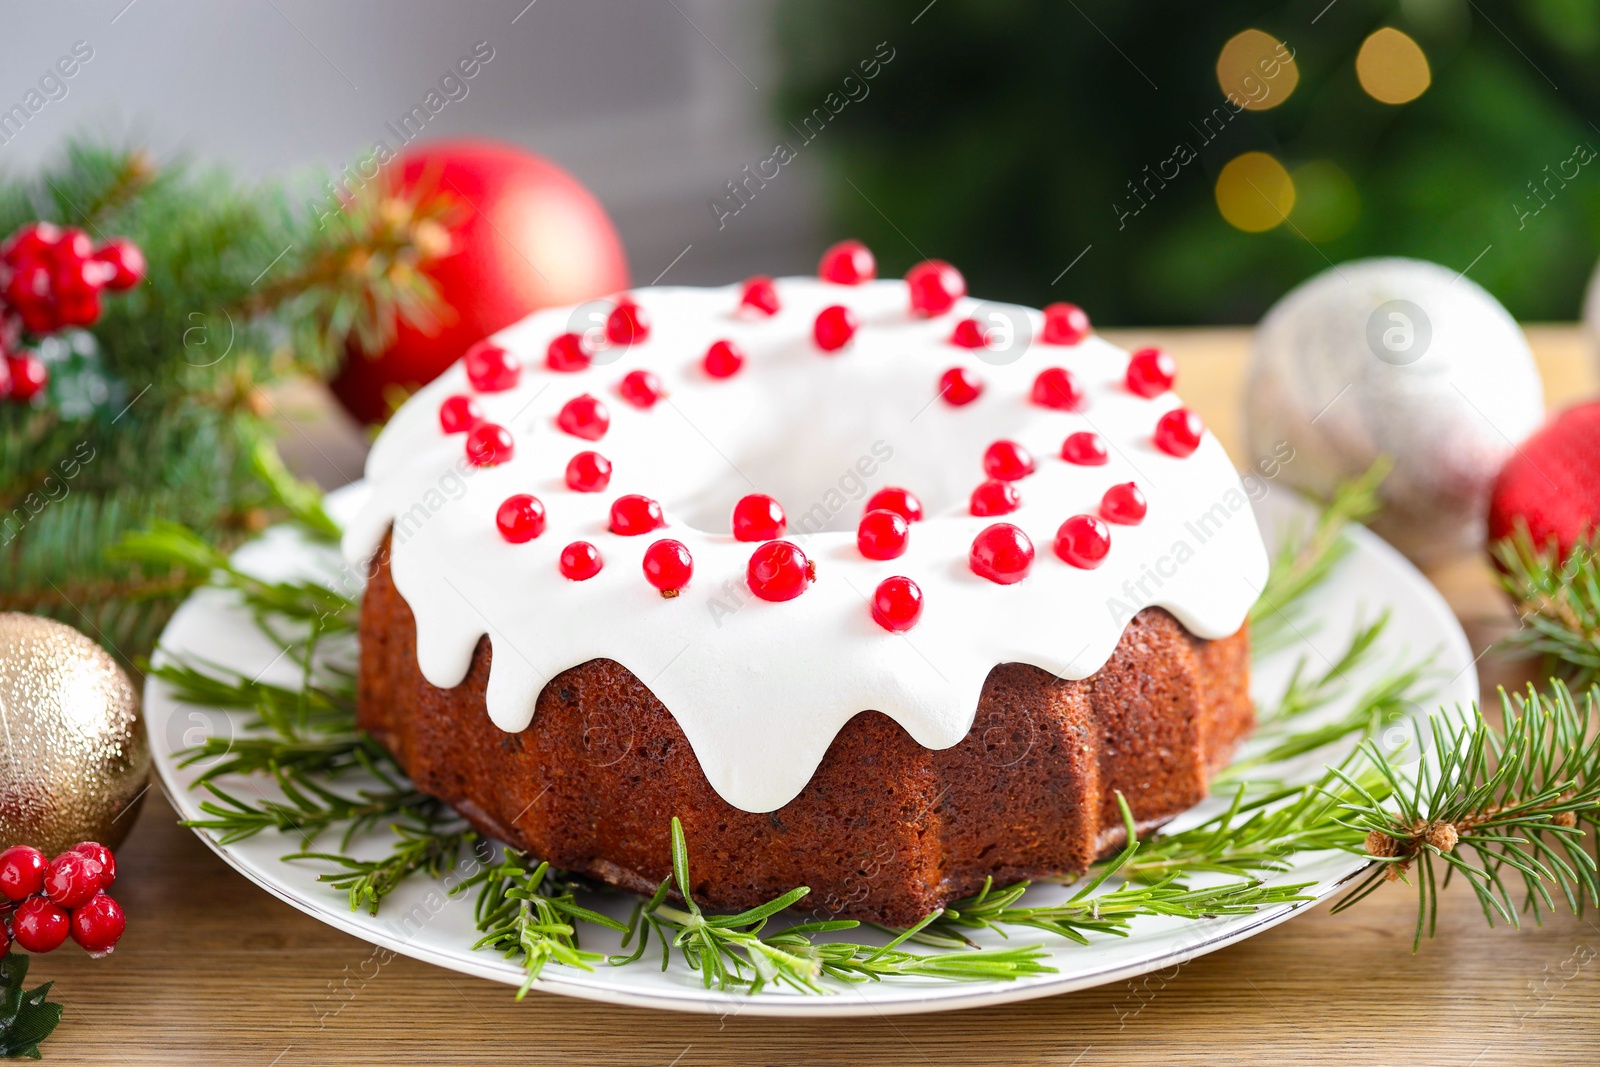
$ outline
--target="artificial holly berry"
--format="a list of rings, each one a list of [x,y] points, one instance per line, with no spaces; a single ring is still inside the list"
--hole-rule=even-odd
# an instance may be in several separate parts
[[[603,560],[597,548],[592,543],[580,541],[569,544],[563,549],[559,558],[559,570],[562,575],[574,581],[583,581],[593,577],[603,569]]]
[[[906,551],[909,538],[909,525],[906,519],[896,512],[885,509],[867,511],[858,525],[857,538],[858,550],[868,559],[883,560],[897,558]]]
[[[911,314],[923,316],[936,316],[946,313],[968,291],[964,278],[954,266],[942,260],[927,260],[913,266],[905,275],[910,297]]]
[[[876,278],[876,263],[872,252],[859,240],[848,239],[837,243],[825,251],[819,264],[818,274],[823,280],[844,285],[858,285]]]
[[[568,401],[557,414],[557,426],[566,433],[590,441],[597,441],[604,437],[610,426],[609,412],[603,402],[588,394],[582,394]]]
[[[628,403],[638,408],[647,410],[654,406],[665,394],[661,381],[654,373],[643,369],[637,369],[627,373],[618,384],[618,393]]]
[[[731,524],[735,539],[742,542],[767,541],[781,536],[786,526],[786,516],[778,500],[763,494],[749,494],[739,500],[733,510]]]
[[[1130,358],[1125,377],[1128,389],[1141,397],[1153,398],[1171,389],[1176,377],[1176,364],[1170,354],[1159,348],[1144,348],[1134,353]]]
[[[0,245],[0,259],[10,262],[40,258],[62,238],[61,228],[47,221],[38,221],[22,225]]]
[[[924,513],[920,500],[907,489],[896,487],[887,487],[870,496],[864,508],[864,513],[879,509],[892,511],[902,516],[908,523],[922,520]]]
[[[770,316],[777,313],[781,307],[775,285],[770,277],[758,276],[750,279],[744,285],[740,299],[740,308],[752,310],[762,315]]]
[[[918,585],[908,577],[895,576],[886,579],[877,586],[871,604],[872,616],[879,625],[892,632],[900,633],[911,629],[921,617],[923,606],[923,594]]]
[[[725,379],[730,377],[741,369],[745,361],[745,356],[741,347],[729,340],[716,340],[708,349],[703,360],[704,369],[712,378]]]
[[[565,472],[565,481],[569,488],[579,492],[599,492],[608,487],[613,466],[604,456],[592,451],[585,451],[576,454],[568,462]]]
[[[71,851],[83,853],[100,864],[101,868],[100,888],[104,890],[108,888],[116,881],[116,863],[112,850],[97,842],[86,841],[73,845]]]
[[[102,872],[99,862],[84,853],[68,850],[52,859],[45,871],[43,889],[46,896],[57,905],[69,909],[78,907],[99,891]]]
[[[70,913],[70,937],[91,955],[104,955],[113,949],[125,931],[126,921],[122,910],[116,901],[101,892]]]
[[[968,318],[957,321],[949,338],[950,343],[959,347],[970,349],[976,349],[985,348],[987,344],[987,337],[982,325],[972,318]]]
[[[856,316],[850,309],[841,305],[832,305],[822,309],[815,318],[813,329],[813,334],[816,345],[825,352],[833,352],[843,347],[851,341],[858,327]]]
[[[1062,458],[1071,464],[1090,466],[1103,465],[1108,462],[1108,451],[1105,441],[1099,434],[1089,431],[1082,431],[1071,434],[1064,440],[1061,453]]]
[[[1033,384],[1030,398],[1034,404],[1058,410],[1075,410],[1084,398],[1084,389],[1074,374],[1065,368],[1051,367],[1040,372]]]
[[[1007,440],[994,441],[986,450],[983,459],[984,472],[991,478],[1003,481],[1015,481],[1033,473],[1037,468],[1036,460],[1028,450],[1016,442]]]
[[[1199,446],[1205,429],[1199,415],[1182,407],[1169,410],[1158,422],[1153,437],[1155,444],[1163,451],[1173,456],[1181,458],[1191,455]]]
[[[585,347],[581,335],[569,331],[553,338],[546,349],[546,363],[549,369],[559,372],[568,373],[580,371],[588,368],[591,362],[591,356]]]
[[[505,427],[489,422],[482,422],[471,428],[466,435],[465,451],[469,462],[476,467],[491,467],[509,461],[514,453],[514,442],[511,434]]]
[[[650,320],[647,312],[631,300],[625,298],[620,301],[607,317],[606,326],[606,337],[610,343],[618,345],[630,345],[642,342],[648,338],[650,331]]]
[[[761,545],[752,553],[747,568],[747,583],[754,594],[764,600],[776,602],[787,601],[799,596],[815,578],[815,567],[800,548],[787,541],[768,541]]]
[[[969,507],[970,514],[981,517],[997,516],[1011,513],[1017,510],[1021,504],[1020,495],[1014,485],[1006,481],[991,479],[979,485],[971,495]]]
[[[1534,546],[1542,549],[1553,544],[1564,559],[1577,541],[1600,526],[1600,401],[1593,401],[1562,411],[1520,444],[1505,464],[1494,483],[1487,527],[1491,542],[1513,535],[1520,523],[1526,524]]]
[[[545,508],[539,499],[529,494],[515,494],[502,502],[496,513],[496,525],[503,539],[510,543],[524,543],[538,537],[544,530],[546,523]]]
[[[13,901],[19,901],[42,892],[45,872],[49,861],[39,850],[26,845],[15,845],[0,853],[0,894]]]
[[[976,400],[983,392],[983,381],[975,374],[961,367],[953,367],[945,372],[939,379],[940,394],[946,402],[954,406],[963,406]]]
[[[484,415],[481,407],[474,397],[458,394],[446,398],[441,404],[439,414],[440,427],[446,434],[465,433],[484,421]]]
[[[666,525],[661,507],[657,501],[639,494],[627,494],[616,499],[610,507],[610,531],[621,536],[635,536],[649,533]]]
[[[682,542],[672,539],[663,539],[650,544],[643,557],[642,567],[646,580],[666,598],[676,597],[691,579],[693,572],[693,561],[688,549]]]
[[[1086,515],[1075,515],[1066,520],[1059,528],[1054,543],[1055,552],[1064,562],[1081,569],[1095,569],[1103,563],[1110,549],[1110,537],[1108,529],[1100,519]]]
[[[522,368],[520,359],[506,349],[487,341],[480,341],[467,350],[462,360],[469,382],[478,392],[499,392],[514,388],[519,381]]]
[[[974,573],[1002,585],[1014,584],[1027,576],[1035,554],[1032,542],[1020,528],[1008,523],[996,523],[982,530],[973,541],[969,555],[969,566]]]
[[[1147,513],[1148,507],[1145,496],[1134,481],[1115,485],[1106,491],[1102,498],[1099,510],[1101,518],[1109,522],[1125,525],[1136,525],[1142,522]]]
[[[132,288],[144,279],[146,264],[142,251],[130,241],[124,238],[112,238],[93,253],[95,259],[108,265],[114,271],[105,285],[116,292]]]
[[[1044,325],[1041,337],[1046,344],[1067,345],[1077,345],[1090,333],[1091,327],[1087,314],[1076,305],[1063,302],[1049,305],[1044,309]]]
[[[33,896],[21,902],[12,916],[12,932],[17,943],[30,952],[37,953],[47,953],[59,947],[69,935],[70,920],[67,911],[44,896]]]

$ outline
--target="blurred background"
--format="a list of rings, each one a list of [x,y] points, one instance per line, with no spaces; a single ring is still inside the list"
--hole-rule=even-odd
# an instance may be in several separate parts
[[[843,0],[511,0],[465,4],[273,0],[225,5],[149,0],[64,5],[6,4],[0,43],[0,111],[22,100],[57,60],[83,41],[94,55],[44,108],[0,125],[0,172],[23,173],[57,157],[68,136],[89,134],[226,163],[246,175],[306,174],[348,165],[391,131],[479,41],[495,55],[463,95],[429,117],[422,138],[484,134],[521,144],[566,166],[601,199],[618,226],[636,284],[672,265],[671,282],[724,282],[755,272],[808,271],[831,238],[856,234],[875,249],[887,276],[928,255],[958,262],[976,294],[1036,303],[1071,298],[1108,325],[1250,323],[1296,282],[1354,256],[1400,253],[1467,270],[1521,320],[1575,319],[1600,246],[1600,187],[1589,164],[1600,141],[1600,0],[1297,0],[1289,3],[960,0],[854,3]],[[793,158],[770,163],[780,142]]]

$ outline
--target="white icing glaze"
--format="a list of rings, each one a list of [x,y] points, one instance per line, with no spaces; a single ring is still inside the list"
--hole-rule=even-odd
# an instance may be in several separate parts
[[[445,396],[473,392],[459,363],[405,404],[379,437],[366,464],[373,494],[344,536],[351,561],[370,557],[393,522],[392,578],[417,619],[419,668],[433,686],[460,684],[482,634],[493,647],[487,711],[502,730],[523,730],[548,679],[593,658],[612,658],[635,673],[676,717],[716,792],[741,810],[778,809],[802,790],[844,722],[866,708],[886,713],[929,749],[952,747],[968,733],[985,678],[997,663],[1029,662],[1064,678],[1084,678],[1106,663],[1131,615],[1151,604],[1167,608],[1195,635],[1216,639],[1237,631],[1266,578],[1267,556],[1242,486],[1220,444],[1208,433],[1192,457],[1169,457],[1150,441],[1159,416],[1180,403],[1173,393],[1145,400],[1123,386],[1127,354],[1095,336],[1071,348],[1034,342],[1017,360],[999,367],[947,342],[953,323],[980,305],[967,298],[936,319],[912,318],[903,281],[844,287],[804,278],[778,280],[782,310],[772,318],[736,315],[740,288],[647,288],[633,294],[654,322],[646,342],[603,351],[588,371],[556,374],[544,366],[548,340],[571,327],[572,308],[544,310],[494,336],[524,362],[517,388],[478,396],[488,418],[512,430],[515,458],[483,470],[464,462],[464,434],[444,435],[437,414]],[[728,517],[737,498],[757,490],[777,497],[790,517],[788,534],[816,564],[817,581],[794,601],[758,600],[744,583],[753,544],[734,541]],[[1052,551],[1056,527],[1073,513],[1095,513],[1106,488],[1132,479],[1150,499],[1142,525],[1111,526],[1112,550],[1098,570],[1065,565]],[[854,531],[867,495],[891,484],[919,495],[929,518],[912,526],[909,550],[895,561],[868,561],[857,550]],[[968,515],[968,494],[983,479],[982,452],[1001,437],[1032,449],[1040,469],[1018,483],[1024,506],[998,519]],[[972,574],[966,561],[973,536],[995,520],[1020,525],[1037,547],[1031,574],[1017,585],[1001,586]],[[867,602],[879,582],[892,574],[913,577],[926,595],[922,620],[903,637],[875,624]],[[642,577],[642,553],[660,536],[684,541],[694,558],[694,577],[680,597],[665,600]],[[515,492],[531,492],[546,504],[549,528],[531,543],[506,544],[494,526],[498,504]],[[609,504],[625,492],[659,499],[669,527],[652,535],[621,537],[608,532]],[[585,391],[605,400],[612,428],[596,444],[562,433],[553,420],[564,402]],[[1030,403],[1032,380],[1046,366],[1067,366],[1088,394],[1076,413]],[[862,324],[852,344],[832,355],[819,352],[810,335],[816,312],[834,302],[852,307]],[[563,482],[567,459],[591,448],[615,465],[606,492],[574,493]],[[975,370],[987,383],[978,401],[958,408],[936,398],[938,375],[957,364]],[[616,396],[616,382],[639,366],[660,376],[670,398],[641,411]],[[562,547],[578,539],[598,545],[606,565],[594,579],[570,582],[556,568]],[[1059,458],[1062,439],[1080,429],[1100,432],[1112,452],[1106,466],[1073,466]],[[705,349],[719,337],[737,341],[749,358],[735,377],[715,381],[700,368]],[[1042,315],[1026,310],[1037,338]]]

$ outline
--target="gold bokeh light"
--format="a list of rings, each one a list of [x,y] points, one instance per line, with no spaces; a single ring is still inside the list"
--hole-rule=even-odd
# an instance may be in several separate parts
[[[1265,232],[1284,222],[1295,203],[1295,189],[1293,181],[1287,171],[1277,159],[1265,152],[1254,151],[1244,153],[1227,163],[1217,177],[1215,195],[1219,210],[1226,221],[1237,229],[1251,233]]]
[[[1216,72],[1219,85],[1225,95],[1229,95],[1247,110],[1261,111],[1275,107],[1288,98],[1298,83],[1298,69],[1292,54],[1282,42],[1261,30],[1251,28],[1243,30],[1229,39],[1223,47],[1217,61]]]
[[[1376,100],[1389,105],[1405,104],[1421,96],[1431,85],[1431,71],[1425,54],[1415,40],[1403,32],[1392,27],[1385,27],[1368,36],[1361,46],[1356,61],[1356,71],[1361,87]]]

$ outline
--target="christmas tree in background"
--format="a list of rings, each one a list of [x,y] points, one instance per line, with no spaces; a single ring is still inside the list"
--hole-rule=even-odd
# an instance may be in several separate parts
[[[0,342],[21,372],[0,395],[0,609],[48,614],[87,631],[127,662],[145,653],[180,598],[207,576],[204,568],[153,567],[118,555],[113,548],[124,535],[162,519],[184,523],[223,549],[260,529],[272,515],[293,512],[331,532],[314,494],[287,475],[272,442],[273,405],[266,388],[292,375],[330,373],[350,344],[379,351],[400,320],[425,323],[439,308],[432,285],[418,267],[449,250],[448,201],[324,185],[319,201],[282,185],[246,185],[217,170],[159,164],[143,152],[77,145],[37,179],[0,182],[0,237],[45,219],[45,241],[15,236],[0,274]],[[143,279],[121,293],[95,263],[102,249],[128,246],[144,259]]]

